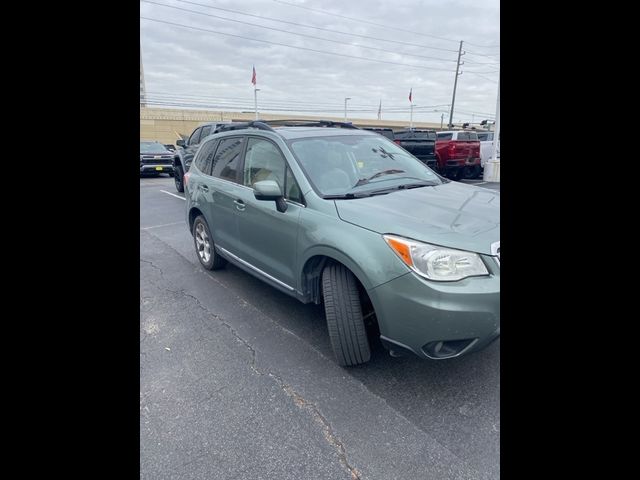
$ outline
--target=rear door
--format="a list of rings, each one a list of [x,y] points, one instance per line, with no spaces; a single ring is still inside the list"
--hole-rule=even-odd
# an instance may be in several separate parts
[[[202,212],[210,228],[213,224],[213,192],[211,184],[211,173],[214,157],[218,143],[217,139],[212,139],[203,143],[195,156],[190,170],[189,179],[186,189],[190,198],[191,206],[196,207]]]
[[[232,253],[237,254],[237,199],[243,187],[239,183],[241,176],[241,163],[243,151],[246,143],[246,137],[242,136],[222,137],[218,143],[212,163],[211,175],[206,178],[205,194],[207,198],[209,216],[211,220],[209,224],[216,245]]]

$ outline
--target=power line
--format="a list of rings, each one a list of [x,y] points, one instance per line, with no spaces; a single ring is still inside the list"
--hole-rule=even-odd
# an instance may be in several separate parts
[[[183,0],[175,0],[180,2],[199,6],[203,7],[237,14],[261,19],[276,22],[307,28],[361,38],[403,45],[449,52],[457,53],[457,50],[431,46],[411,43],[402,41],[381,38],[337,30],[305,24],[259,15],[242,12],[237,10],[213,6],[189,1]]]
[[[142,16],[141,19],[189,29],[194,30],[222,35],[263,43],[319,53],[347,58],[355,59],[388,64],[436,71],[449,72],[454,72],[454,70],[450,70],[411,64],[407,64],[374,59],[367,57],[363,57],[337,53],[303,47],[290,45],[282,43],[268,41],[222,32],[166,21]]]
[[[483,54],[472,52],[467,50],[466,53],[474,56],[487,57],[491,58],[492,57],[500,56],[500,53],[492,54]]]
[[[272,0],[275,2],[304,9],[350,20],[393,30],[400,31],[407,33],[448,41],[458,43],[458,40],[454,40],[447,38],[423,33],[419,32],[410,31],[405,29],[390,26],[369,21],[341,15],[333,13],[318,9],[308,7],[279,0]]]
[[[209,95],[197,94],[183,94],[152,91],[147,91],[147,94],[162,99],[188,99],[212,101],[223,103],[228,103],[250,101],[248,98],[232,97],[221,97]],[[322,107],[339,108],[343,108],[343,105],[338,102],[332,103],[323,102],[303,101],[284,99],[264,99],[261,103],[277,106],[288,106],[316,108]],[[375,102],[373,101],[369,104],[351,104],[351,108],[373,108]],[[402,105],[386,105],[385,109],[403,109],[408,110],[409,107]],[[435,105],[415,106],[415,108],[433,108],[447,106],[449,104],[439,104]]]
[[[409,56],[446,62],[455,63],[455,60],[413,54],[383,49],[375,47],[329,39],[275,28],[243,21],[192,10],[156,2],[149,0],[142,0],[143,2],[157,5],[182,11],[210,17],[228,21],[256,27],[308,38],[335,43],[343,45],[352,46],[379,51],[399,55]],[[193,2],[184,2],[188,4]]]
[[[470,71],[467,71],[467,73],[469,73],[477,75],[477,76],[486,80],[494,83],[498,83],[498,81],[490,78],[486,77],[479,73]]]

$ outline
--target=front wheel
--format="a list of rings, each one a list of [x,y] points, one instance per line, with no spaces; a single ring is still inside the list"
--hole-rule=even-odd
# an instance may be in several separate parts
[[[177,166],[175,167],[174,178],[175,186],[177,191],[181,193],[184,192],[184,180],[183,178],[184,174],[181,166]]]
[[[340,366],[353,366],[367,362],[371,356],[369,343],[366,332],[356,278],[347,268],[339,264],[330,264],[323,270],[322,279],[325,312],[330,340],[337,361]]]

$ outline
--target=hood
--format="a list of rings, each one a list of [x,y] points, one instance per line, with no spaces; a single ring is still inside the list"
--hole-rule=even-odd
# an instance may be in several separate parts
[[[491,255],[491,244],[500,240],[500,193],[490,190],[454,182],[449,182],[442,185],[395,191],[388,194],[349,200],[335,200],[336,208],[339,216],[342,220],[382,234],[389,233],[437,245]]]

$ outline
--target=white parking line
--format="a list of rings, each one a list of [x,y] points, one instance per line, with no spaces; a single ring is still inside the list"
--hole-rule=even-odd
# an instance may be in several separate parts
[[[145,230],[163,227],[170,226],[180,225],[184,225],[185,223],[185,221],[180,221],[182,222],[177,222],[166,224],[152,226],[140,228],[140,230]]]
[[[482,181],[482,182],[476,183],[474,184],[476,185],[480,185],[485,184],[490,182]]]
[[[175,197],[186,201],[185,197],[180,196],[170,192],[163,190],[159,190],[162,192]]]

